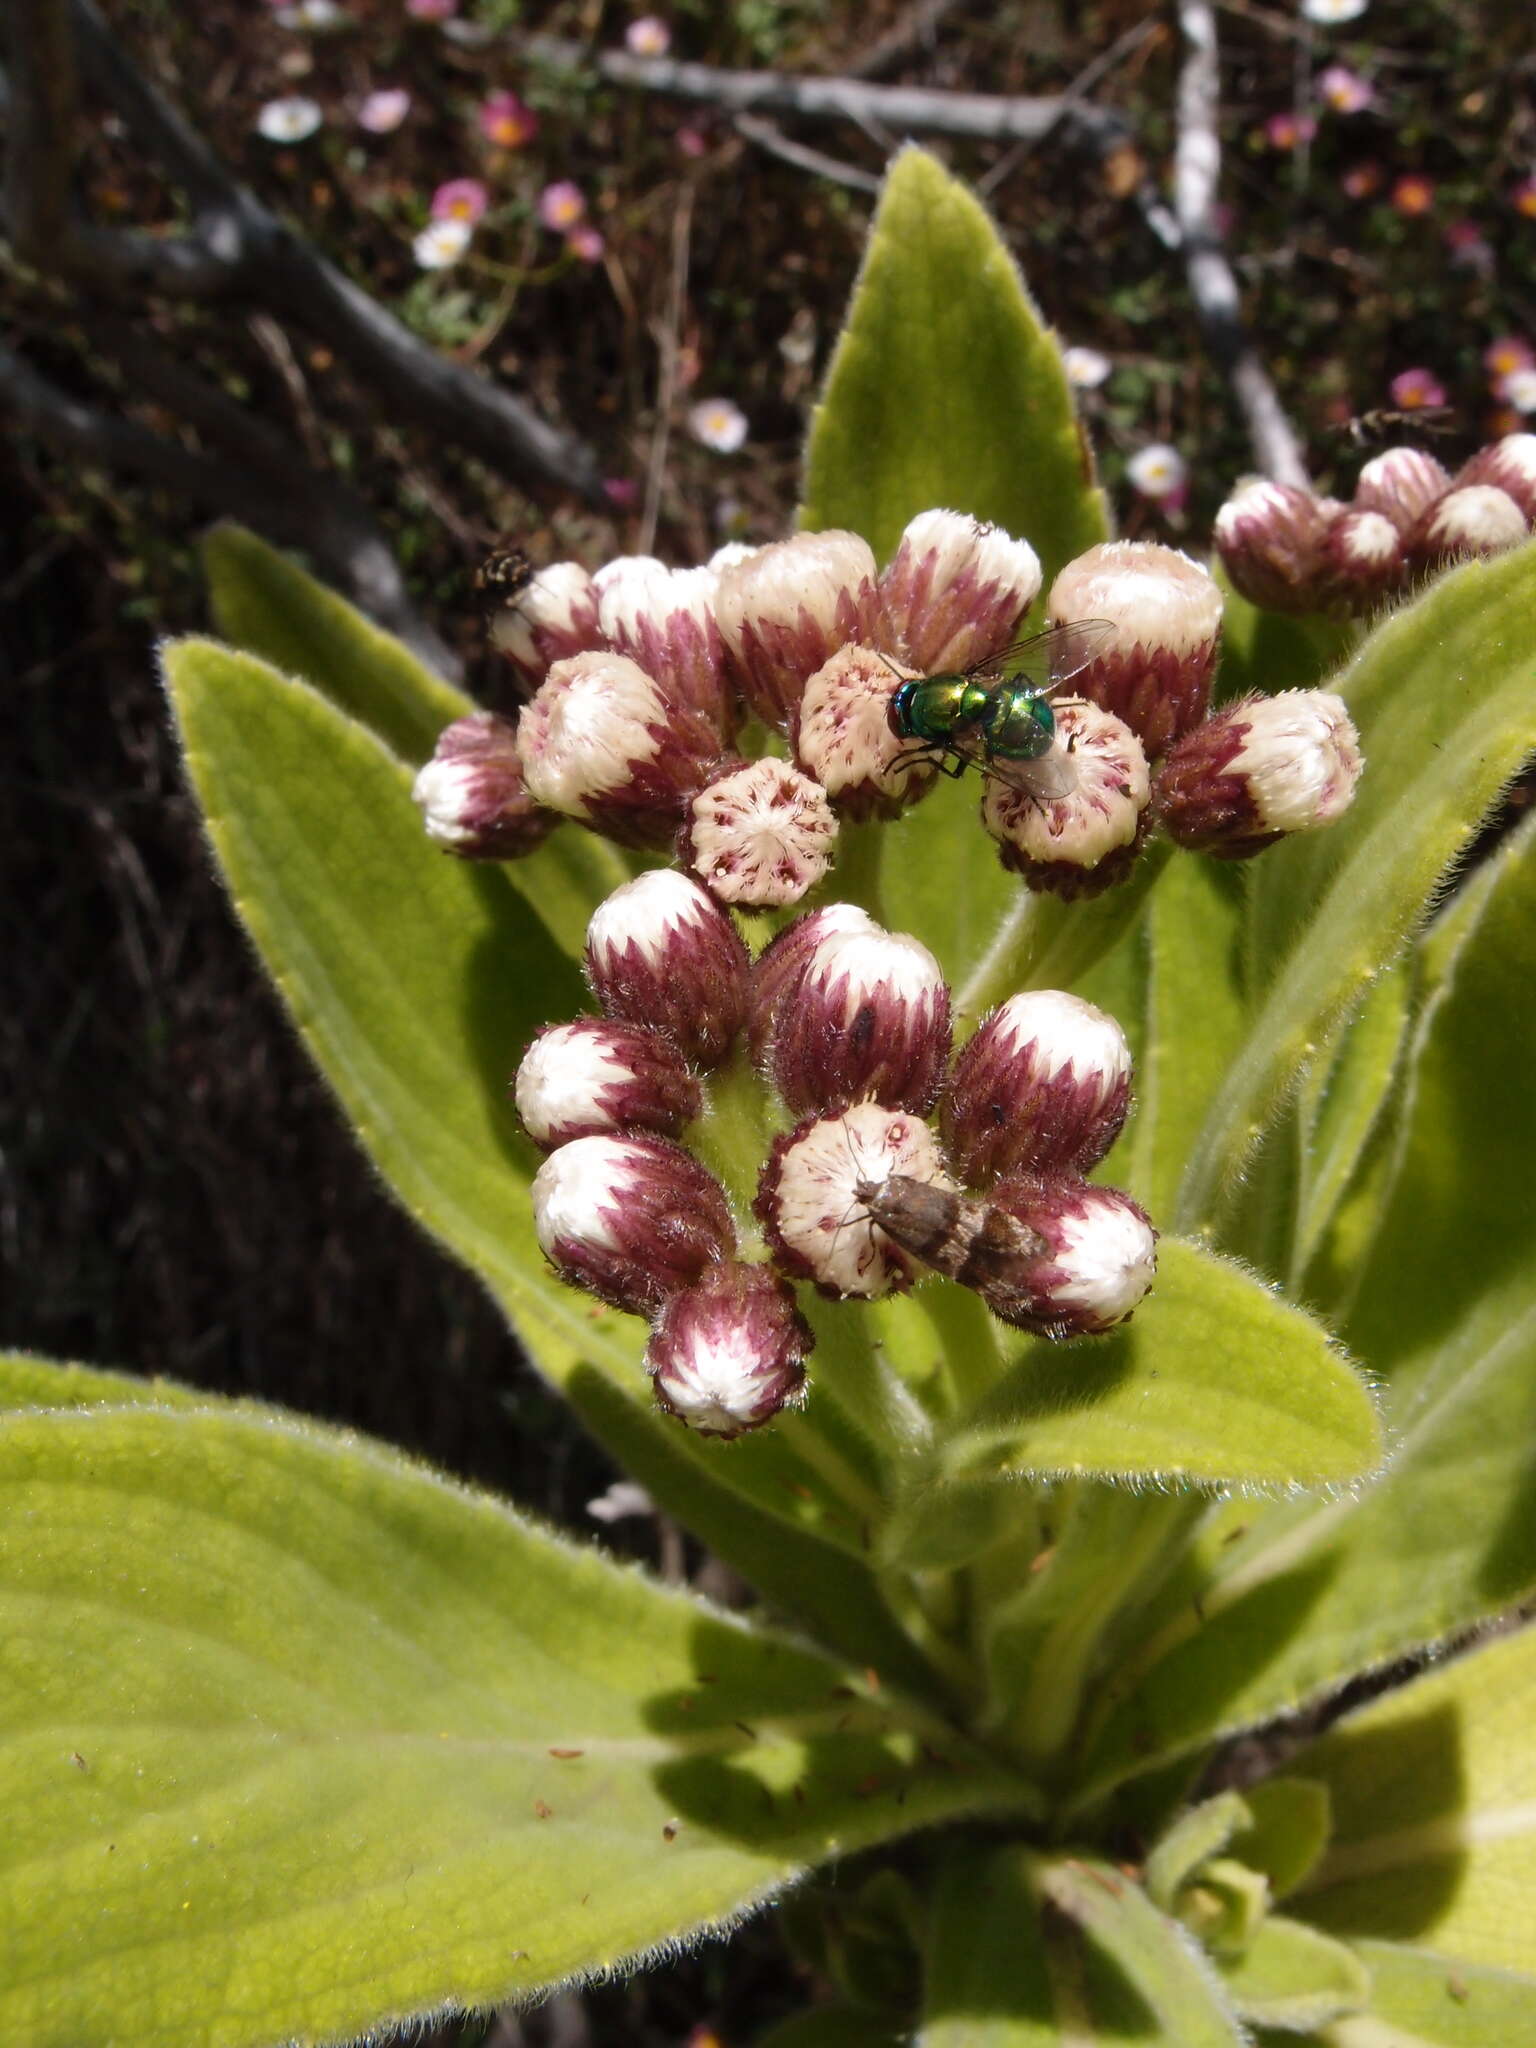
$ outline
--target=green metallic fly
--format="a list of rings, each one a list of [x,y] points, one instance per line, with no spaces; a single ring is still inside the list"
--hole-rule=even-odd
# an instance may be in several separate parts
[[[891,696],[887,719],[897,737],[922,743],[911,753],[911,763],[933,762],[946,774],[957,777],[970,765],[1045,802],[1069,796],[1078,784],[1069,749],[1059,741],[1051,697],[1092,662],[1117,629],[1107,620],[1064,623],[1022,640],[962,672],[942,673],[902,681]]]

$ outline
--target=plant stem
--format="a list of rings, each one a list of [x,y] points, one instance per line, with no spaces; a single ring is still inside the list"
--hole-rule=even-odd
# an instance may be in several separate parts
[[[883,825],[878,822],[857,823],[844,820],[839,827],[836,873],[836,893],[838,897],[861,907],[878,923],[885,923],[882,881]]]
[[[993,1323],[978,1295],[955,1283],[936,1280],[913,1295],[940,1340],[951,1413],[965,1414],[993,1388],[1002,1366]]]
[[[767,1148],[768,1096],[744,1045],[739,1045],[728,1060],[708,1078],[705,1111],[688,1133],[688,1143],[723,1182],[740,1215],[748,1215]]]

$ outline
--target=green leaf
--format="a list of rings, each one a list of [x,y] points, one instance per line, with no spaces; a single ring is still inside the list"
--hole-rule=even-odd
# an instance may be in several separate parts
[[[535,1241],[528,1185],[539,1159],[517,1127],[507,1088],[523,1046],[539,1024],[582,1007],[581,979],[517,885],[538,859],[507,868],[442,859],[421,835],[403,767],[374,739],[306,686],[210,643],[184,642],[167,650],[166,663],[189,766],[232,895],[295,1020],[370,1154],[416,1219],[484,1279],[509,1312],[531,1354],[625,1466],[755,1584],[893,1676],[916,1686],[922,1668],[879,1594],[865,1558],[861,1518],[871,1511],[870,1480],[825,1440],[837,1417],[825,1403],[731,1448],[727,1454],[658,1415],[640,1364],[644,1325],[602,1309],[555,1279]]]
[[[754,2037],[753,2048],[904,2048],[908,2038],[904,2030],[886,2025],[866,2010],[852,2005],[832,2004],[793,2016]]]
[[[0,1411],[31,1408],[73,1408],[104,1404],[168,1406],[203,1404],[207,1398],[202,1392],[159,1377],[148,1378],[49,1360],[30,1354],[0,1353]]]
[[[1370,1970],[1351,1948],[1297,1921],[1272,1914],[1260,1925],[1241,1957],[1220,1960],[1218,1967],[1234,2010],[1252,2024],[1293,2031],[1314,2029],[1365,2007],[1371,1994]]]
[[[1235,1791],[1226,1791],[1198,1804],[1181,1815],[1147,1854],[1142,1880],[1150,1900],[1162,1910],[1172,1911],[1180,1888],[1211,1857],[1219,1854],[1251,1818],[1245,1799]]]
[[[1409,1941],[1479,1964],[1536,1975],[1536,1924],[1530,1907],[1536,1894],[1536,1632],[1526,1629],[1463,1655],[1347,1717],[1295,1760],[1299,1769],[1329,1785],[1335,1824],[1328,1852],[1292,1901],[1296,1910],[1334,1934]]]
[[[804,1867],[949,1815],[1011,1805],[1017,1785],[946,1729],[818,1655],[661,1588],[375,1446],[269,1415],[105,1407],[8,1417],[0,1427],[0,1628],[8,1647],[0,1679],[0,1921],[9,1929],[0,2037],[33,2048],[73,2048],[111,2032],[137,2048],[250,2048],[294,2037],[346,2037],[451,2003],[481,2005],[620,1962],[752,1906]]]
[[[1536,1979],[1484,1968],[1398,1944],[1363,1940],[1355,1946],[1372,1977],[1370,2011],[1335,2024],[1320,2038],[1327,2048],[1512,2048],[1536,2038]]]
[[[1251,1825],[1238,1831],[1231,1841],[1231,1854],[1266,1875],[1273,1898],[1284,1899],[1313,1870],[1327,1846],[1332,1827],[1331,1802],[1327,1787],[1317,1781],[1288,1775],[1266,1779],[1246,1788],[1243,1797],[1251,1818]]]
[[[926,508],[948,507],[1000,525],[1035,546],[1048,582],[1063,564],[1107,536],[1107,519],[1053,334],[1043,324],[986,210],[931,155],[910,146],[896,157],[887,177],[848,316],[810,429],[802,528],[848,528],[865,536],[881,561],[893,553],[905,523]]]
[[[1336,684],[1359,724],[1367,765],[1353,808],[1327,831],[1296,835],[1256,861],[1250,896],[1250,953],[1262,998],[1252,1030],[1219,1083],[1186,1173],[1173,1223],[1185,1231],[1212,1228],[1249,1152],[1297,1082],[1426,914],[1433,895],[1500,791],[1536,747],[1536,697],[1530,689],[1530,648],[1536,636],[1536,546],[1527,545],[1491,562],[1466,563],[1376,630]]]
[[[1073,1855],[1045,1857],[1014,1845],[980,1859],[973,1851],[950,1858],[934,1901],[925,2020],[915,2039],[919,2048],[1084,2048],[1123,2042],[1164,2043],[1166,2048],[1240,2048],[1246,2037],[1226,2006],[1218,1981],[1188,1936],[1152,1906],[1138,1886],[1108,1864]]]
[[[327,695],[338,708],[375,731],[385,744],[414,766],[429,758],[441,729],[475,708],[470,699],[429,669],[398,640],[370,622],[356,608],[309,576],[287,557],[236,524],[213,527],[201,544],[215,622],[231,642],[286,673],[301,676]]]
[[[1337,621],[1320,615],[1292,616],[1261,610],[1234,590],[1218,557],[1211,569],[1223,596],[1221,659],[1215,696],[1222,703],[1245,694],[1316,686],[1341,660],[1360,636],[1360,629],[1353,621]]]
[[[1240,1269],[1195,1246],[1164,1238],[1154,1289],[1131,1323],[1103,1337],[1064,1346],[1031,1343],[996,1388],[939,1446],[937,1472],[950,1479],[983,1469],[993,1472],[1291,1486],[1352,1480],[1373,1469],[1381,1452],[1371,1397],[1318,1323],[1257,1285]]]

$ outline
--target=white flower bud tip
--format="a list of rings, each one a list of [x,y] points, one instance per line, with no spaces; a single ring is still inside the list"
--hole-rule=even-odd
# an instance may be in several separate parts
[[[795,1308],[790,1288],[770,1267],[723,1262],[707,1271],[695,1285],[672,1294],[658,1318],[645,1356],[659,1403],[700,1434],[729,1439],[769,1421],[782,1407],[803,1397],[804,1360],[812,1348],[811,1330]]]
[[[829,867],[838,823],[822,787],[781,760],[765,757],[714,778],[689,803],[683,828],[687,860],[718,901],[747,908],[774,908],[796,902],[820,881]]]
[[[1068,992],[1040,990],[1017,994],[987,1016],[960,1054],[942,1101],[944,1138],[957,1172],[968,1185],[979,1186],[1020,1170],[1086,1172],[1106,1155],[1122,1127],[1129,1103],[1132,1058],[1123,1032],[1112,1016]]]
[[[654,869],[615,890],[594,912],[587,931],[586,971],[594,992],[607,1015],[666,1032],[690,1060],[710,1068],[722,1059],[743,1023],[750,969],[748,951],[728,916],[696,880],[674,869]]]
[[[671,1041],[638,1025],[588,1018],[545,1028],[533,1041],[518,1068],[514,1089],[516,1108],[531,1139],[548,1150],[582,1136],[640,1128],[673,1137],[701,1112],[701,1092]]]
[[[886,648],[921,674],[964,670],[1003,650],[1014,637],[1018,622],[1040,590],[1041,572],[1038,556],[1028,543],[967,515],[942,509],[923,512],[907,524],[896,552],[881,579]]]

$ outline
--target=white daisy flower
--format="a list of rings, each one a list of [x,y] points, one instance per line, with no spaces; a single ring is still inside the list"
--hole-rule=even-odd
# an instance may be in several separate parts
[[[720,453],[733,453],[743,445],[748,433],[748,421],[744,413],[730,399],[712,398],[700,401],[689,410],[687,417],[689,432],[702,444]]]
[[[464,219],[450,217],[431,222],[413,240],[413,253],[417,266],[428,271],[449,268],[465,254],[473,237],[473,225]]]
[[[316,102],[304,96],[292,95],[264,103],[258,114],[256,124],[258,133],[265,139],[274,143],[291,144],[307,139],[319,129],[323,121],[322,110]]]

